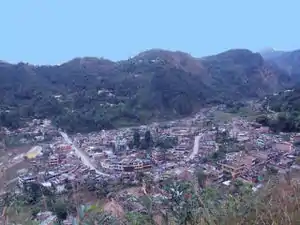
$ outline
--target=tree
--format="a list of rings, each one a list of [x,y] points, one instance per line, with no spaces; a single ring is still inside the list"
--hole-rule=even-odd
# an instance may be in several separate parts
[[[200,188],[204,188],[205,186],[207,176],[206,175],[202,169],[201,168],[197,168],[199,169],[196,169],[196,174],[195,172],[197,180],[198,184],[198,185]]]
[[[28,184],[24,184],[24,192],[27,199],[27,201],[29,204],[33,204],[37,202],[42,196],[41,188],[42,188],[40,184],[36,183],[26,183]]]
[[[298,156],[295,161],[295,164],[300,165],[300,157]]]
[[[67,204],[61,201],[57,201],[54,205],[52,209],[52,210],[54,214],[57,218],[58,225],[59,224],[63,224],[63,221],[67,219],[68,213],[67,208]]]
[[[152,147],[152,138],[151,133],[148,129],[145,133],[145,138],[144,136],[145,143],[145,147],[148,149],[151,145]]]
[[[127,144],[127,145],[129,149],[133,149],[134,146],[133,141],[129,141]]]
[[[291,175],[290,171],[288,171],[284,174],[284,178],[288,185],[291,185]]]
[[[76,220],[71,224],[82,225],[103,224],[107,224],[116,225],[121,223],[114,217],[109,214],[105,213],[101,208],[96,205],[88,205],[90,206],[85,205],[81,205],[76,209],[77,213]]]
[[[129,224],[134,225],[142,225],[140,224],[148,225],[149,223],[149,219],[148,215],[144,215],[140,213],[136,212],[128,212],[126,215],[126,219]]]
[[[14,204],[15,198],[15,194],[11,192],[6,192],[3,197],[2,201],[4,206],[2,210],[2,214],[4,217],[4,223],[5,225],[7,224],[8,214],[7,216],[9,208]]]
[[[32,207],[31,210],[32,219],[35,219],[38,214],[41,210],[39,207]]]
[[[267,166],[267,170],[268,174],[272,176],[273,175],[277,175],[278,173],[278,169],[275,168],[271,166]]]
[[[73,187],[73,186],[70,180],[66,178],[64,181],[65,182],[65,186],[66,190],[71,191],[72,191]]]
[[[226,150],[223,146],[225,145],[221,145],[218,151],[213,152],[211,156],[210,157],[211,160],[216,161],[220,160],[225,158],[226,154]]]
[[[142,183],[145,176],[146,175],[142,172],[137,172],[136,175],[136,179],[141,183]]]
[[[140,147],[140,134],[138,130],[135,130],[133,134],[133,145],[138,148]]]
[[[180,224],[184,225],[189,224],[197,224],[194,217],[195,213],[195,211],[200,209],[201,205],[196,196],[196,194],[193,183],[187,182],[182,182],[178,183],[176,182],[172,182],[172,183],[165,187],[165,189],[170,195],[171,196],[171,200],[166,200],[165,204],[167,204],[170,212],[174,218],[176,222],[176,224]]]
[[[145,207],[147,215],[147,217],[146,217],[150,223],[151,224],[155,224],[154,217],[153,203],[153,199],[149,196],[145,195],[145,196],[140,197],[140,199],[139,199],[141,204]]]
[[[162,149],[169,149],[176,145],[177,145],[178,141],[178,138],[176,137],[165,137],[163,138],[158,138],[158,139],[155,143],[155,147],[158,147]]]

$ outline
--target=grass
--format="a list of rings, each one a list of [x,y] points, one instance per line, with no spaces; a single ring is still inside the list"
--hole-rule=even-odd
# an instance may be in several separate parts
[[[195,224],[204,225],[269,225],[296,225],[300,224],[300,187],[299,183],[282,182],[274,186],[271,182],[263,189],[255,195],[237,196],[228,199],[223,206],[218,209],[219,210],[209,214],[207,220],[205,221],[199,221]],[[207,223],[206,221],[213,221],[214,222]]]
[[[147,209],[152,214],[140,214],[133,216],[123,218],[121,224],[125,224],[162,225],[221,225],[300,225],[300,184],[287,179],[276,183],[272,180],[254,194],[248,186],[242,185],[239,189],[238,194],[234,194],[235,192],[207,188],[202,192],[194,195],[193,203],[186,204],[187,208],[180,209],[181,203],[170,202],[166,205],[170,206],[171,203],[178,210],[178,214],[171,210],[165,208],[164,212],[158,210],[154,205]],[[17,214],[13,215],[16,210],[12,209],[9,210],[11,221],[17,222],[26,220],[30,214],[28,206],[26,210],[22,210]],[[168,223],[163,222],[163,215],[165,215],[168,210]],[[179,220],[187,215],[186,212],[189,212],[188,220],[183,222]],[[146,205],[152,205],[149,199]],[[155,217],[160,217],[159,222]],[[90,215],[92,220],[94,215]]]

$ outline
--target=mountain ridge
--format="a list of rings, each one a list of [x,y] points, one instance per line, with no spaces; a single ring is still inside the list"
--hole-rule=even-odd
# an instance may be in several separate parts
[[[157,49],[153,49],[141,53],[129,59],[115,62],[102,58],[89,57],[75,58],[60,65],[50,66],[35,66],[24,63],[0,65],[0,109],[2,118],[1,122],[3,126],[19,127],[19,124],[11,120],[20,121],[32,118],[51,118],[58,126],[71,131],[83,132],[100,129],[135,123],[144,123],[156,118],[171,118],[189,115],[207,104],[217,104],[235,101],[242,101],[248,98],[257,98],[284,88],[289,82],[288,74],[267,62],[261,55],[246,49],[233,49],[214,55],[202,58],[196,58],[187,53]],[[53,97],[60,95],[60,100]],[[4,113],[7,109],[10,113]]]
[[[275,51],[270,54],[264,54],[263,56],[266,61],[275,65],[287,73],[294,81],[295,82],[300,82],[300,49],[295,49],[297,50],[289,51]]]
[[[170,50],[159,48],[151,48],[153,49],[148,49],[140,52],[134,55],[135,56],[128,57],[125,59],[116,60],[112,60],[108,58],[100,56],[82,56],[74,57],[69,60],[64,61],[60,63],[46,64],[36,64],[24,61],[21,61],[14,63],[9,62],[5,60],[0,60],[0,64],[9,64],[11,65],[24,64],[36,67],[47,66],[60,66],[64,64],[66,64],[73,61],[82,60],[91,60],[108,61],[114,63],[118,63],[132,59],[137,59],[142,57],[147,56],[158,54],[166,55],[170,54],[185,55],[198,60],[205,59],[206,57],[215,56],[224,53],[234,51],[246,51],[254,53],[257,53],[255,52],[245,48],[241,48],[231,49],[214,54],[202,56],[203,57],[196,57],[189,53],[183,51],[177,50]],[[262,53],[263,51],[262,52],[258,52],[258,53]]]

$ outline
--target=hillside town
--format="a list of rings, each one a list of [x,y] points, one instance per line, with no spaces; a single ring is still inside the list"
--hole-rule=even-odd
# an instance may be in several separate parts
[[[141,186],[135,194],[131,194],[124,188],[120,188],[112,201],[117,201],[124,208],[126,204],[133,204],[128,201],[121,201],[132,195],[139,195],[144,193],[167,198],[157,184],[167,179],[193,179],[196,171],[201,170],[206,175],[205,186],[219,186],[228,187],[237,180],[251,185],[254,192],[263,186],[267,176],[271,173],[289,174],[300,169],[298,154],[299,150],[300,134],[274,134],[266,127],[238,116],[223,121],[215,119],[214,113],[223,107],[219,106],[201,110],[198,114],[190,118],[129,128],[122,128],[114,130],[103,130],[96,133],[70,135],[53,127],[50,121],[34,121],[26,128],[11,132],[5,129],[1,132],[6,135],[28,134],[21,141],[25,143],[34,140],[35,145],[27,152],[18,155],[11,153],[7,159],[7,163],[1,162],[1,176],[5,178],[6,170],[22,161],[26,162],[26,167],[18,170],[15,177],[5,182],[2,187],[2,192],[15,184],[21,192],[27,184],[36,183],[53,190],[58,194],[63,194],[73,187],[80,188],[93,192],[101,187],[120,184],[135,187]],[[146,178],[152,180],[153,187],[147,187]],[[51,135],[51,139],[45,141],[45,137]],[[140,206],[129,206],[135,208],[139,210]]]

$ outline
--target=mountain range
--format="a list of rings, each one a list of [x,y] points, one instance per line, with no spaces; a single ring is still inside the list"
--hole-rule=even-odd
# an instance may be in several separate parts
[[[291,86],[298,82],[300,69],[299,67],[300,51],[284,52],[271,50],[256,53],[246,49],[234,49],[215,55],[200,58],[196,58],[184,52],[153,49],[141,53],[129,59],[115,62],[107,59],[90,57],[76,58],[60,65],[50,66],[36,66],[24,63],[12,64],[0,61],[0,125],[15,128],[23,125],[28,119],[37,118],[51,118],[56,125],[70,132],[84,132],[127,125],[145,123],[155,119],[165,119],[189,115],[205,105],[212,104],[226,103],[260,97]]]

